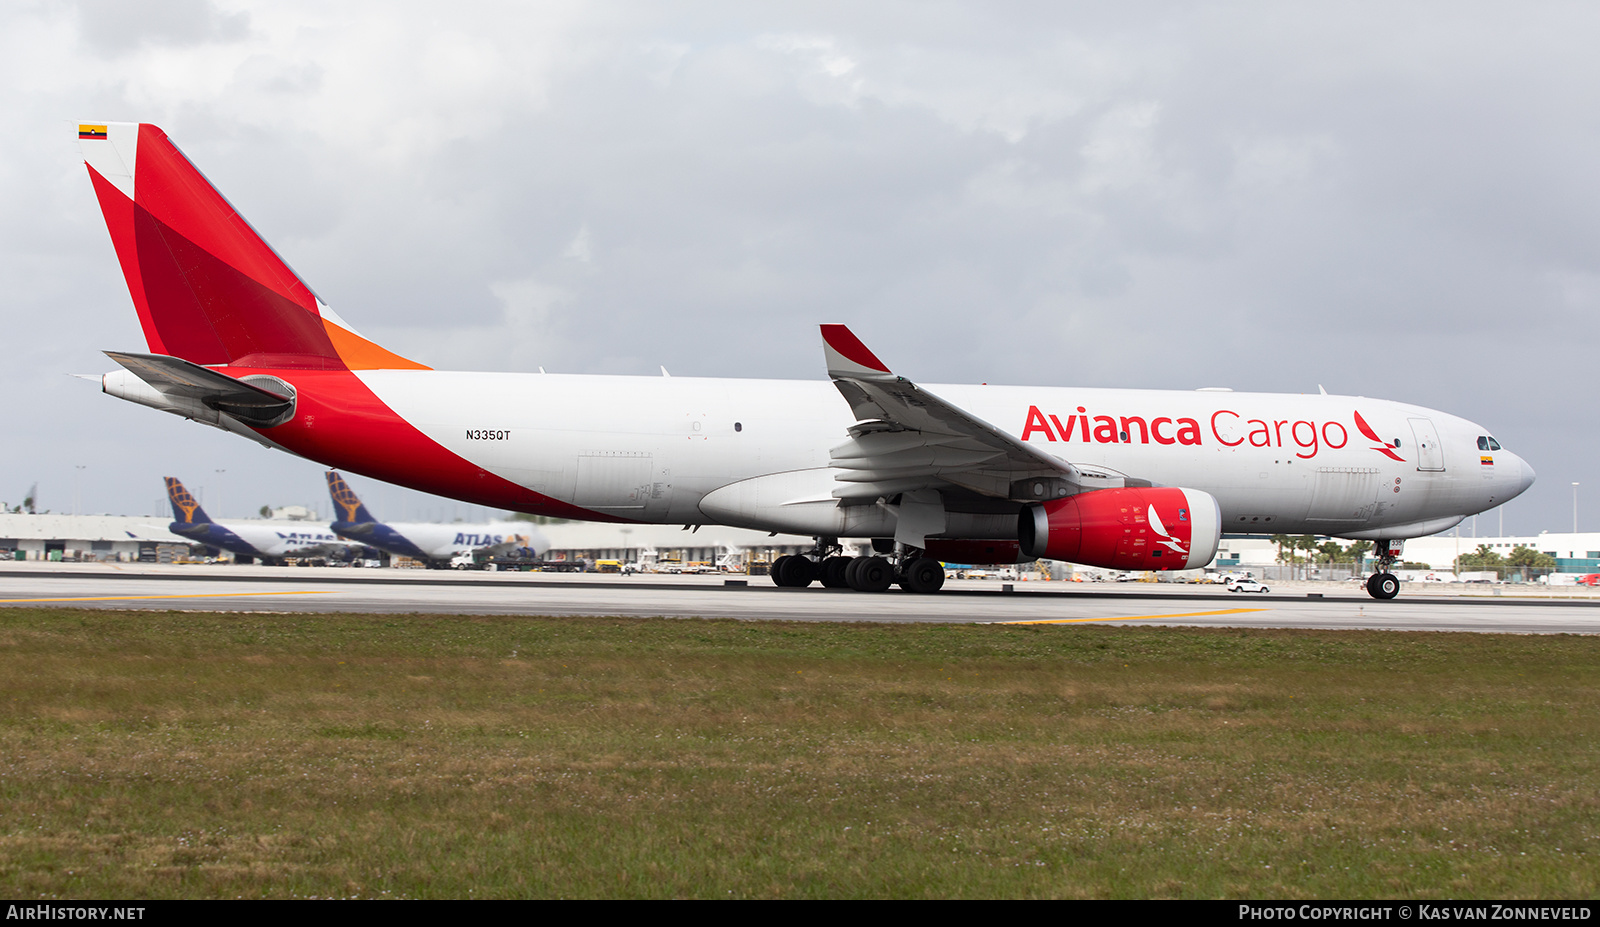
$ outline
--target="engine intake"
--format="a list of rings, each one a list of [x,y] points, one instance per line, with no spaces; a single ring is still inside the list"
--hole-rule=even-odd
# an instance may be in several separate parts
[[[1214,559],[1220,540],[1221,517],[1217,500],[1206,492],[1190,489],[1163,487],[1106,489],[1079,493],[1065,498],[1026,505],[1019,515],[1019,535],[1022,552],[1029,556],[1118,570],[1182,570],[1203,567]]]

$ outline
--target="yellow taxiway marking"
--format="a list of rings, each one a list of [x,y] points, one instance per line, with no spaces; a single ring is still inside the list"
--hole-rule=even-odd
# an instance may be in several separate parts
[[[1235,608],[1231,609],[1168,614],[1087,618],[1042,619],[990,622],[1001,624],[1047,624],[1157,619],[1224,615],[1257,612],[1269,610],[1262,608]]]
[[[148,595],[111,596],[97,597],[72,597],[13,599],[0,599],[0,604],[66,602],[78,602],[163,599],[212,598],[228,597],[324,594],[343,594],[339,591],[304,590],[295,591],[236,593]]]

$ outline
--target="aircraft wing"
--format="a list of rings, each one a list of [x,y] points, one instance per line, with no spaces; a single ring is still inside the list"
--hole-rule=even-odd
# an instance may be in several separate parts
[[[853,410],[858,422],[848,430],[852,439],[829,452],[839,485],[831,494],[838,499],[864,499],[928,489],[959,487],[990,497],[1021,500],[1043,500],[1080,492],[1083,474],[1070,463],[1031,446],[991,424],[890,371],[844,324],[821,325],[829,376]]]

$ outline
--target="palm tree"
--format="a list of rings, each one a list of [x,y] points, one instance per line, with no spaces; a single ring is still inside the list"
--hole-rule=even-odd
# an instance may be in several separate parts
[[[1304,574],[1302,578],[1309,579],[1310,564],[1313,560],[1316,549],[1316,540],[1314,536],[1307,534],[1294,537],[1292,542],[1294,549],[1306,551]]]
[[[1354,541],[1346,548],[1346,552],[1353,562],[1352,570],[1360,574],[1366,553],[1374,547],[1371,541]]]
[[[1293,556],[1292,551],[1293,540],[1286,534],[1274,534],[1270,539],[1278,548],[1277,562],[1291,565],[1291,574],[1292,573]],[[1286,554],[1286,549],[1290,551]]]

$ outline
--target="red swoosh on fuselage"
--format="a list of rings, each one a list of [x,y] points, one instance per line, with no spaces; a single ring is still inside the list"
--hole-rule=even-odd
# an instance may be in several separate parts
[[[226,367],[220,370],[232,376],[267,374],[281,379],[296,387],[295,419],[275,427],[254,429],[268,439],[300,455],[329,466],[451,498],[503,509],[580,520],[632,523],[636,520],[580,508],[530,490],[484,469],[435,442],[387,406],[358,376],[347,370],[267,369]]]

